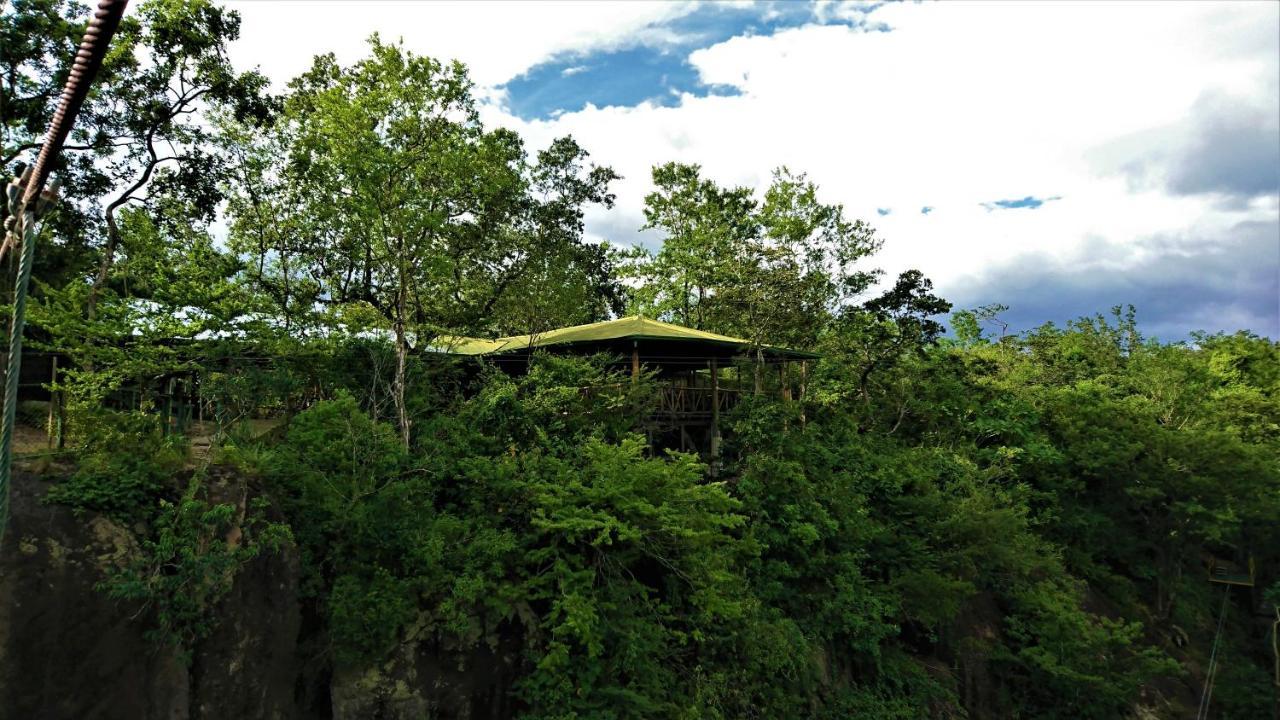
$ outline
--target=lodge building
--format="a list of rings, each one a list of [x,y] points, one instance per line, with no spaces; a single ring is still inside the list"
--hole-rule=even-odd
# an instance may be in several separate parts
[[[809,362],[819,357],[815,352],[757,345],[747,340],[698,330],[637,315],[618,319],[552,330],[545,333],[489,339],[465,337],[442,338],[438,343],[440,351],[457,356],[481,357],[510,372],[522,372],[536,351],[586,355],[606,354],[620,359],[635,382],[644,374],[656,381],[656,401],[641,421],[653,447],[698,452],[711,461],[718,456],[721,433],[720,418],[748,394],[776,394],[786,399],[799,398],[805,390]]]

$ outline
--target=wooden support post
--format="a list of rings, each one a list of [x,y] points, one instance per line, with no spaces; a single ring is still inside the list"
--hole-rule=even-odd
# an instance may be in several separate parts
[[[163,395],[161,407],[163,434],[168,437],[171,433],[172,402],[173,390],[173,379],[169,378],[163,386]]]
[[[761,394],[763,387],[763,354],[761,349],[757,346],[756,353],[756,361],[754,369],[754,394],[758,395]]]
[[[679,411],[683,409],[682,401],[683,399],[683,393],[678,387],[674,378],[660,382],[661,392],[667,395],[669,404],[670,418],[671,425],[674,427],[680,427],[679,418]]]
[[[781,395],[784,400],[790,401],[792,397],[787,370],[789,363],[784,361],[779,363],[779,374],[781,390]]]
[[[719,406],[720,398],[718,376],[719,369],[717,359],[713,357],[710,361],[710,369],[712,389],[711,414],[712,418],[710,444],[710,470],[712,478],[718,477],[720,443],[719,420],[720,410]]]
[[[176,430],[179,435],[187,435],[188,431],[188,427],[191,419],[190,386],[189,375],[182,380],[179,385],[181,388],[181,393],[177,401],[177,425]]]
[[[718,370],[718,359],[712,358],[709,363],[711,377],[712,399],[712,416],[713,428],[718,427],[719,415],[719,393]]]
[[[58,390],[55,396],[57,405],[56,430],[56,449],[61,450],[65,448],[66,434],[66,407],[65,394],[62,390]]]
[[[807,369],[807,361],[801,361],[800,366],[801,377],[798,392],[799,399],[801,403],[800,416],[800,420],[802,427],[805,423],[806,417],[804,406],[804,402],[806,398],[808,372]]]

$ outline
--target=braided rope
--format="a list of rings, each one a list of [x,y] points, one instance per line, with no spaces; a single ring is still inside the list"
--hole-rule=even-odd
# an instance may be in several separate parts
[[[8,521],[12,454],[12,439],[16,415],[17,399],[21,368],[22,339],[25,322],[25,311],[36,236],[36,222],[34,210],[14,208],[16,198],[15,185],[10,185],[11,209],[19,209],[21,213],[13,213],[6,221],[10,236],[17,239],[21,249],[10,331],[5,379],[3,418],[0,422],[0,540]]]
[[[87,26],[57,108],[34,166],[7,189],[10,216],[6,221],[6,234],[0,248],[0,261],[10,249],[19,248],[21,253],[10,330],[2,425],[0,425],[0,540],[7,525],[12,461],[12,440],[21,367],[21,349],[25,318],[25,310],[36,236],[36,221],[51,195],[44,192],[44,185],[53,168],[53,163],[71,129],[105,56],[111,39],[117,30],[128,0],[100,0],[97,10]]]

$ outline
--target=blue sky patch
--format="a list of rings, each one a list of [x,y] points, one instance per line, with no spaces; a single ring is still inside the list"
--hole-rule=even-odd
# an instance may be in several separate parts
[[[879,216],[886,216],[888,215],[893,211],[889,208],[877,208],[876,211]]]
[[[574,57],[541,64],[506,84],[509,110],[523,119],[544,119],[583,109],[589,103],[599,106],[635,106],[647,101],[660,106],[674,106],[681,92],[691,92],[701,95],[737,95],[737,89],[731,86],[709,86],[701,82],[695,69],[678,54],[650,47],[635,47],[629,49],[598,53],[585,57]]]
[[[929,206],[923,206],[920,211],[922,215],[926,215],[933,211],[935,207]]]
[[[1018,209],[1022,208],[1031,209],[1036,209],[1048,202],[1061,199],[1061,196],[1053,196],[1045,198],[1039,198],[1029,195],[1020,199],[1011,199],[982,203],[981,206],[990,211],[1000,209]]]
[[[566,52],[538,64],[504,84],[508,109],[521,119],[546,119],[581,110],[588,105],[633,107],[647,101],[660,106],[675,106],[684,92],[699,96],[738,95],[737,87],[704,84],[688,58],[691,53],[738,36],[771,35],[779,31],[808,24],[844,25],[878,31],[889,30],[883,23],[871,24],[865,18],[880,5],[869,3],[855,19],[827,17],[816,5],[796,2],[773,2],[741,6],[713,3],[702,4],[682,16],[647,27],[636,42],[624,46],[586,52]],[[664,38],[659,42],[646,38]]]

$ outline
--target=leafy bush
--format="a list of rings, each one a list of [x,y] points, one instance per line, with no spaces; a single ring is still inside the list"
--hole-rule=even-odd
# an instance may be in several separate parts
[[[414,617],[418,605],[416,595],[411,584],[393,575],[384,568],[374,567],[369,577],[349,574],[338,577],[327,599],[329,609],[330,629],[339,663],[359,663],[362,659],[386,657],[396,647],[399,630]]]
[[[293,417],[283,437],[256,441],[230,433],[217,458],[266,483],[287,517],[302,556],[305,600],[313,604],[336,665],[360,669],[381,664],[420,643],[462,654],[486,648],[519,647],[507,676],[522,718],[960,717],[970,715],[1106,718],[1126,715],[1164,677],[1182,672],[1170,657],[1196,658],[1214,628],[1215,607],[1197,566],[1208,553],[1255,552],[1264,587],[1276,560],[1273,392],[1268,357],[1248,339],[1206,340],[1211,358],[1185,349],[1126,347],[1096,325],[1031,333],[1020,346],[977,342],[910,353],[869,380],[867,392],[898,406],[890,411],[867,402],[842,357],[823,373],[820,401],[806,405],[750,396],[727,417],[724,468],[713,482],[696,456],[654,452],[635,432],[647,385],[617,376],[607,358],[536,357],[527,374],[511,376],[492,369],[433,370],[441,384],[420,383],[409,402],[418,414],[407,451],[371,396],[340,391]],[[211,609],[253,550],[218,541],[238,521],[231,506],[211,504],[196,489],[175,500],[166,486],[180,462],[180,449],[144,416],[126,414],[95,425],[81,469],[51,493],[53,499],[127,519],[153,520],[138,561],[112,579],[108,591],[155,608],[160,639],[188,648],[208,631]],[[1219,707],[1232,718],[1256,714],[1264,676],[1241,621],[1231,619],[1224,644],[1238,662],[1219,676]],[[279,530],[249,519],[263,547]],[[1186,647],[1163,641],[1192,635]]]
[[[160,499],[174,495],[168,486],[186,461],[186,446],[181,438],[164,435],[156,416],[140,413],[101,411],[92,415],[81,415],[74,420],[84,442],[84,451],[79,455],[77,468],[72,476],[52,486],[47,501],[70,506],[78,512],[95,511],[128,522],[150,519],[158,512]]]
[[[228,593],[239,569],[265,549],[276,550],[290,539],[289,527],[264,520],[266,501],[256,497],[243,510],[231,504],[212,504],[201,497],[203,484],[200,476],[195,476],[178,502],[161,501],[151,536],[140,539],[140,547],[125,567],[113,572],[100,586],[113,598],[140,602],[143,609],[152,611],[155,627],[148,633],[155,641],[176,647],[187,661],[195,644],[209,632],[215,621],[214,611],[219,600]]]

